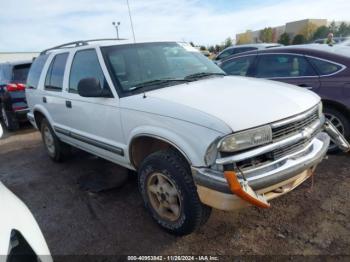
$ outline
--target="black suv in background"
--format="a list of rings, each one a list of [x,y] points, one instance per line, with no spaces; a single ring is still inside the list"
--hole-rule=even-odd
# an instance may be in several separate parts
[[[32,62],[30,61],[10,62],[4,63],[0,63],[0,106],[1,112],[0,116],[5,126],[8,130],[14,130],[18,129],[20,121],[27,121],[26,115],[28,111],[27,104],[25,96],[25,84],[30,67]]]

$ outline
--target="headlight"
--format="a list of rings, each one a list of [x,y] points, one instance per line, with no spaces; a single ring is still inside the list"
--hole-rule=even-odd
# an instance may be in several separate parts
[[[251,129],[233,134],[228,136],[221,140],[219,144],[219,150],[222,152],[232,152],[249,148],[268,143],[272,141],[272,131],[270,126],[265,126],[257,128]]]

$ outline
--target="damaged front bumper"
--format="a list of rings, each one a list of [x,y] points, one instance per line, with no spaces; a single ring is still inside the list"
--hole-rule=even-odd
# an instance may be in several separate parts
[[[338,145],[344,151],[349,151],[350,147],[348,143],[330,122],[319,122],[315,125],[314,130],[322,126],[323,132],[318,133],[302,150],[293,153],[282,158],[264,165],[243,172],[244,176],[238,173],[237,178],[241,185],[235,192],[231,183],[228,179],[226,172],[207,168],[200,168],[192,167],[193,176],[196,183],[199,195],[203,203],[219,209],[230,210],[251,204],[262,206],[253,201],[247,201],[245,196],[237,197],[237,192],[241,192],[244,188],[248,187],[246,191],[254,191],[253,196],[259,199],[262,197],[267,201],[284,194],[292,190],[312,175],[317,165],[322,161],[326,154],[331,140]],[[264,150],[264,146],[236,156],[217,160],[217,164],[224,164],[233,163],[243,158],[248,157]],[[310,135],[305,130],[289,141],[300,139],[304,136]],[[283,144],[272,145],[270,147],[283,146]]]

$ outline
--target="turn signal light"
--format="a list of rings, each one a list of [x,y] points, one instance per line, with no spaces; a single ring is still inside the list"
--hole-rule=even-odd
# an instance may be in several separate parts
[[[233,193],[244,200],[252,204],[253,205],[263,208],[269,208],[270,206],[265,197],[262,195],[257,194],[248,184],[246,181],[240,182],[237,177],[236,173],[233,171],[225,171],[224,174],[227,181],[230,189],[232,193]]]

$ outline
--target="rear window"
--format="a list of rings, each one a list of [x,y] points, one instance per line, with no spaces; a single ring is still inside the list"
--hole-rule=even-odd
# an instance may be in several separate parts
[[[47,54],[45,55],[41,55],[37,58],[34,61],[31,67],[30,68],[27,81],[27,87],[36,89],[38,86],[42,70],[49,55]]]
[[[31,64],[23,64],[21,65],[17,65],[13,67],[12,81],[16,83],[25,83],[27,79],[28,74]]]
[[[327,75],[335,73],[343,68],[340,65],[332,63],[327,61],[314,58],[308,58],[312,64],[316,67],[317,70],[320,75]]]

